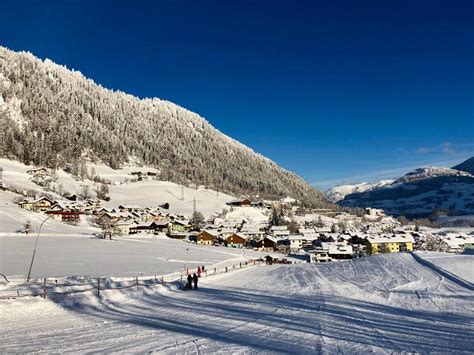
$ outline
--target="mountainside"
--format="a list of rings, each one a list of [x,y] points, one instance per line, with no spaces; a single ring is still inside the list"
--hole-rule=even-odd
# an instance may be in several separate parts
[[[344,199],[347,195],[355,193],[360,193],[382,187],[389,184],[393,183],[394,180],[384,180],[377,182],[373,183],[365,182],[359,184],[347,185],[342,185],[331,188],[324,192],[326,196],[331,202],[337,202]]]
[[[128,162],[155,167],[161,171],[161,179],[183,184],[201,184],[236,195],[245,194],[258,194],[265,198],[292,196],[309,205],[319,206],[328,204],[323,194],[315,190],[299,177],[215,129],[202,117],[170,102],[157,99],[140,99],[122,92],[116,92],[103,88],[76,71],[71,71],[48,60],[42,61],[29,53],[12,51],[0,46],[0,157],[15,158],[27,164],[44,165],[50,167],[65,167],[69,165],[71,170],[77,169],[83,159],[104,163],[115,169]]]
[[[455,169],[435,167],[423,167],[409,173],[391,183],[369,189],[365,191],[355,191],[346,195],[342,200],[338,201],[340,205],[348,207],[371,207],[384,209],[388,213],[394,215],[404,215],[408,217],[425,217],[437,210],[444,210],[451,215],[474,214],[474,176],[468,172]],[[456,167],[470,166],[467,164],[472,158]]]
[[[469,159],[460,164],[453,167],[453,169],[454,169],[467,172],[474,175],[474,157],[473,157]]]

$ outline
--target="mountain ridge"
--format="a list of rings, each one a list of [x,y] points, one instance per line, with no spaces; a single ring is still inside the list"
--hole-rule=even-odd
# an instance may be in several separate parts
[[[354,188],[360,185],[353,185],[338,187],[326,191],[326,195],[329,199],[339,193],[339,199],[337,203],[345,207],[371,207],[384,209],[388,213],[394,215],[403,215],[416,218],[429,216],[438,211],[451,215],[464,215],[474,213],[474,175],[466,171],[455,169],[457,167],[469,168],[474,159],[471,158],[453,168],[435,167],[423,167],[414,170],[388,184],[372,183],[364,191],[358,191]]]

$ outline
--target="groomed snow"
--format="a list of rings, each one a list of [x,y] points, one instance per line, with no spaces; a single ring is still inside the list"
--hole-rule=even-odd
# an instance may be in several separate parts
[[[389,353],[415,352],[424,353],[472,353],[474,349],[474,292],[445,279],[431,269],[420,264],[410,254],[392,254],[337,263],[259,266],[202,280],[200,291],[180,291],[172,284],[120,291],[104,291],[99,299],[92,291],[47,301],[37,298],[0,301],[0,326],[2,333],[0,352],[7,353],[24,352],[53,352],[102,353],[106,352],[219,353]]]
[[[418,252],[417,255],[439,267],[469,282],[474,284],[474,255],[460,255],[438,252]]]

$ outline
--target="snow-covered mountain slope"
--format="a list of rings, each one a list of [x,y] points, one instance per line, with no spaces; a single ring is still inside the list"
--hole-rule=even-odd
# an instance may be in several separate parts
[[[12,201],[19,196],[7,191],[0,191],[0,237],[3,235],[16,235],[23,240],[27,237],[22,233],[17,232],[23,230],[23,227],[28,221],[30,225],[31,235],[35,235],[39,227],[46,217],[42,214],[22,209]],[[89,236],[94,233],[100,230],[93,227],[83,219],[78,226],[73,226],[54,220],[49,220],[42,229],[42,235],[85,235]],[[0,249],[6,247],[0,239]],[[0,265],[4,267],[5,259],[2,259]]]
[[[103,353],[119,352],[134,353],[195,353],[202,354],[224,353],[321,354],[345,353],[356,354],[379,353],[472,353],[474,349],[474,330],[473,291],[441,276],[434,270],[419,263],[409,254],[393,254],[357,259],[352,261],[323,264],[276,265],[255,267],[202,280],[198,291],[182,291],[171,285],[156,285],[117,291],[102,291],[99,299],[94,290],[45,301],[38,298],[0,301],[0,326],[2,333],[0,353],[44,352]],[[468,268],[470,260],[453,258],[452,262]]]
[[[102,164],[86,164],[88,171],[94,170],[96,177],[112,182],[109,188],[110,202],[101,201],[104,207],[117,208],[121,205],[135,205],[141,207],[157,208],[161,204],[169,203],[169,213],[177,213],[191,218],[194,207],[194,199],[196,199],[196,209],[207,218],[230,207],[225,204],[237,197],[202,187],[189,187],[167,181],[153,180],[134,181],[131,172],[138,170],[155,171],[150,168],[125,167],[115,170]],[[99,184],[87,178],[81,181],[70,174],[60,169],[56,170],[54,180],[49,185],[48,189],[33,182],[34,177],[26,171],[34,167],[11,160],[0,158],[0,165],[3,169],[3,183],[10,189],[24,193],[41,195],[45,193],[51,195],[59,201],[68,202],[56,192],[60,190],[73,194],[79,195],[84,186],[88,186],[91,197],[95,197],[95,191]],[[13,233],[29,220],[35,230],[44,218],[43,215],[21,209],[13,201],[24,196],[7,192],[0,191],[0,233]],[[81,234],[89,230],[89,234],[98,230],[94,228],[88,228],[85,220],[83,226],[87,230],[82,230],[57,222],[44,226],[47,233],[53,232],[53,226],[58,229],[57,233],[76,234]]]
[[[361,192],[355,192],[348,194],[337,203],[347,207],[367,207],[380,208],[393,215],[404,215],[408,217],[425,217],[439,210],[443,210],[450,215],[465,215],[474,213],[474,176],[467,172],[454,169],[439,167],[423,167],[409,173],[389,184]]]
[[[346,195],[356,193],[360,193],[375,189],[380,188],[386,185],[393,183],[394,180],[380,180],[382,181],[372,183],[366,182],[350,185],[342,185],[331,188],[325,191],[325,195],[330,201],[335,203],[339,201],[344,199]]]
[[[453,167],[453,169],[454,169],[467,172],[474,175],[474,157],[471,158],[465,161],[460,164]]]
[[[323,195],[297,176],[217,130],[200,116],[170,102],[157,99],[140,99],[124,93],[106,89],[76,71],[72,71],[49,60],[42,61],[29,53],[12,51],[0,46],[0,157],[14,158],[28,164],[65,167],[69,165],[72,171],[78,170],[82,159],[102,162],[116,169],[131,161],[160,169],[162,179],[184,184],[204,185],[236,195],[251,194],[269,198],[291,196],[311,205],[317,206],[328,204]]]
[[[441,167],[422,167],[408,173],[399,179],[395,180],[394,185],[399,184],[409,183],[441,177],[473,177],[470,173],[453,169]]]

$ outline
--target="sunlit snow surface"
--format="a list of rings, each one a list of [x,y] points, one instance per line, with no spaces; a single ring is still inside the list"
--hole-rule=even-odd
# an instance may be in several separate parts
[[[474,352],[474,292],[441,276],[432,269],[421,264],[408,254],[394,254],[358,259],[353,261],[317,265],[311,264],[259,266],[203,280],[199,291],[180,291],[173,285],[158,286],[122,291],[103,291],[100,299],[92,292],[45,301],[38,298],[0,301],[0,326],[2,333],[0,352],[118,352],[201,353],[365,353],[369,352],[384,353],[402,352],[469,353]]]

